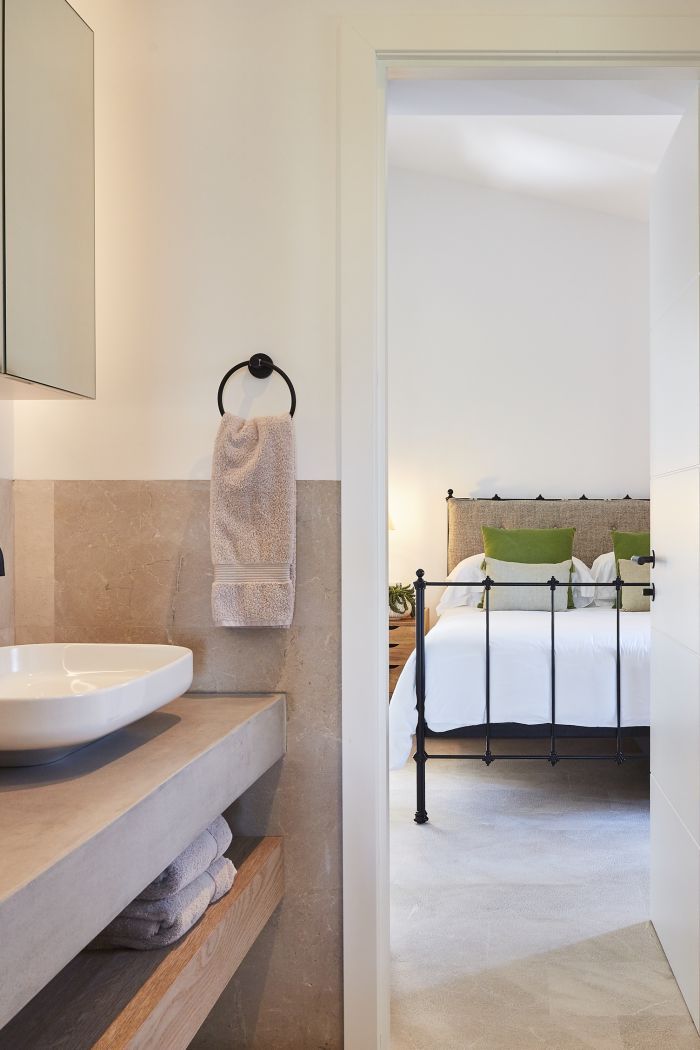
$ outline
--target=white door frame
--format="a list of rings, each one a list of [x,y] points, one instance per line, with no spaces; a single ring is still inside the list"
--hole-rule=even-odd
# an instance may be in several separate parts
[[[682,68],[695,78],[700,68],[700,17],[625,17],[371,16],[342,19],[338,30],[338,238],[342,565],[342,718],[344,1000],[345,1050],[389,1050],[389,890],[387,726],[387,537],[386,520],[387,452],[384,151],[386,81],[388,77],[471,76],[517,67],[519,76],[528,76],[528,67],[539,67],[538,76],[564,77],[574,67],[578,76],[623,75],[681,75]]]

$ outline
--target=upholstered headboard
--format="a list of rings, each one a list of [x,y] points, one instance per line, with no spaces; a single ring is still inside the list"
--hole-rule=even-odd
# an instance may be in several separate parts
[[[449,573],[460,560],[483,551],[481,525],[487,525],[506,528],[576,527],[573,554],[590,566],[597,556],[612,549],[610,532],[613,528],[622,531],[647,531],[649,527],[649,501],[640,499],[508,499],[478,499],[449,496],[447,500],[448,529],[447,552],[447,569]]]

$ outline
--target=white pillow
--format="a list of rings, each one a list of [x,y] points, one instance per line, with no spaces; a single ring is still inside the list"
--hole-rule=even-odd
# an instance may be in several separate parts
[[[590,605],[594,602],[596,590],[594,587],[585,585],[594,583],[595,581],[591,571],[584,562],[573,556],[574,571],[572,577],[572,586],[573,600],[575,608],[584,608]],[[577,584],[581,586],[574,586]]]
[[[483,596],[483,590],[478,587],[447,587],[443,593],[435,611],[439,617],[446,609],[461,607],[477,607]],[[584,586],[595,581],[586,564],[574,556],[573,561],[574,571],[571,577],[571,583],[583,585],[572,588],[575,608],[584,608],[593,602],[596,588]],[[463,560],[457,564],[448,577],[448,581],[452,581],[480,583],[486,575],[483,569],[485,556],[482,552]]]
[[[448,609],[467,606],[477,607],[483,595],[483,588],[477,587],[446,587],[436,608],[436,612],[438,616]],[[479,553],[463,560],[456,565],[447,577],[447,581],[456,581],[464,583],[480,583],[485,577],[482,567],[484,560],[484,553]]]
[[[554,577],[566,586],[556,588],[554,598],[554,611],[566,611],[568,603],[568,583],[572,575],[572,563],[571,558],[559,563],[528,563],[503,561],[487,557],[486,562],[486,572],[493,581],[499,583],[545,583]],[[551,607],[551,593],[548,587],[540,586],[520,586],[514,587],[502,586],[491,589],[490,606],[492,611],[507,610],[530,611],[549,611]]]
[[[591,568],[591,572],[596,583],[608,583],[614,581],[617,575],[617,570],[615,556],[612,551],[596,558]],[[616,597],[616,591],[614,587],[608,588],[596,587],[594,601],[596,606],[610,608],[615,605]]]

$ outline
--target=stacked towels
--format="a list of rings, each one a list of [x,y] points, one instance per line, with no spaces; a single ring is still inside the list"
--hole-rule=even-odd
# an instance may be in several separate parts
[[[144,950],[159,948],[172,944],[190,930],[201,917],[209,905],[224,896],[231,888],[236,873],[233,863],[223,855],[232,841],[232,832],[223,817],[218,817],[130,904],[108,925],[89,947],[95,950],[122,947]]]

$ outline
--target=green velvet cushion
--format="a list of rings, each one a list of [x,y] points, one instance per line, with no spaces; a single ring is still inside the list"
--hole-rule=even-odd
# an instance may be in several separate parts
[[[650,554],[650,532],[619,532],[612,529],[612,538],[613,548],[616,564],[622,559],[629,560],[634,556],[645,556]]]
[[[498,560],[532,564],[539,563],[559,563],[572,557],[575,528],[559,528],[509,529],[486,526],[482,526],[485,556],[494,558]]]
[[[504,561],[533,564],[542,563],[559,563],[572,558],[575,528],[558,528],[510,529],[487,526],[482,526],[485,556]],[[573,593],[569,587],[568,608],[574,608]]]

